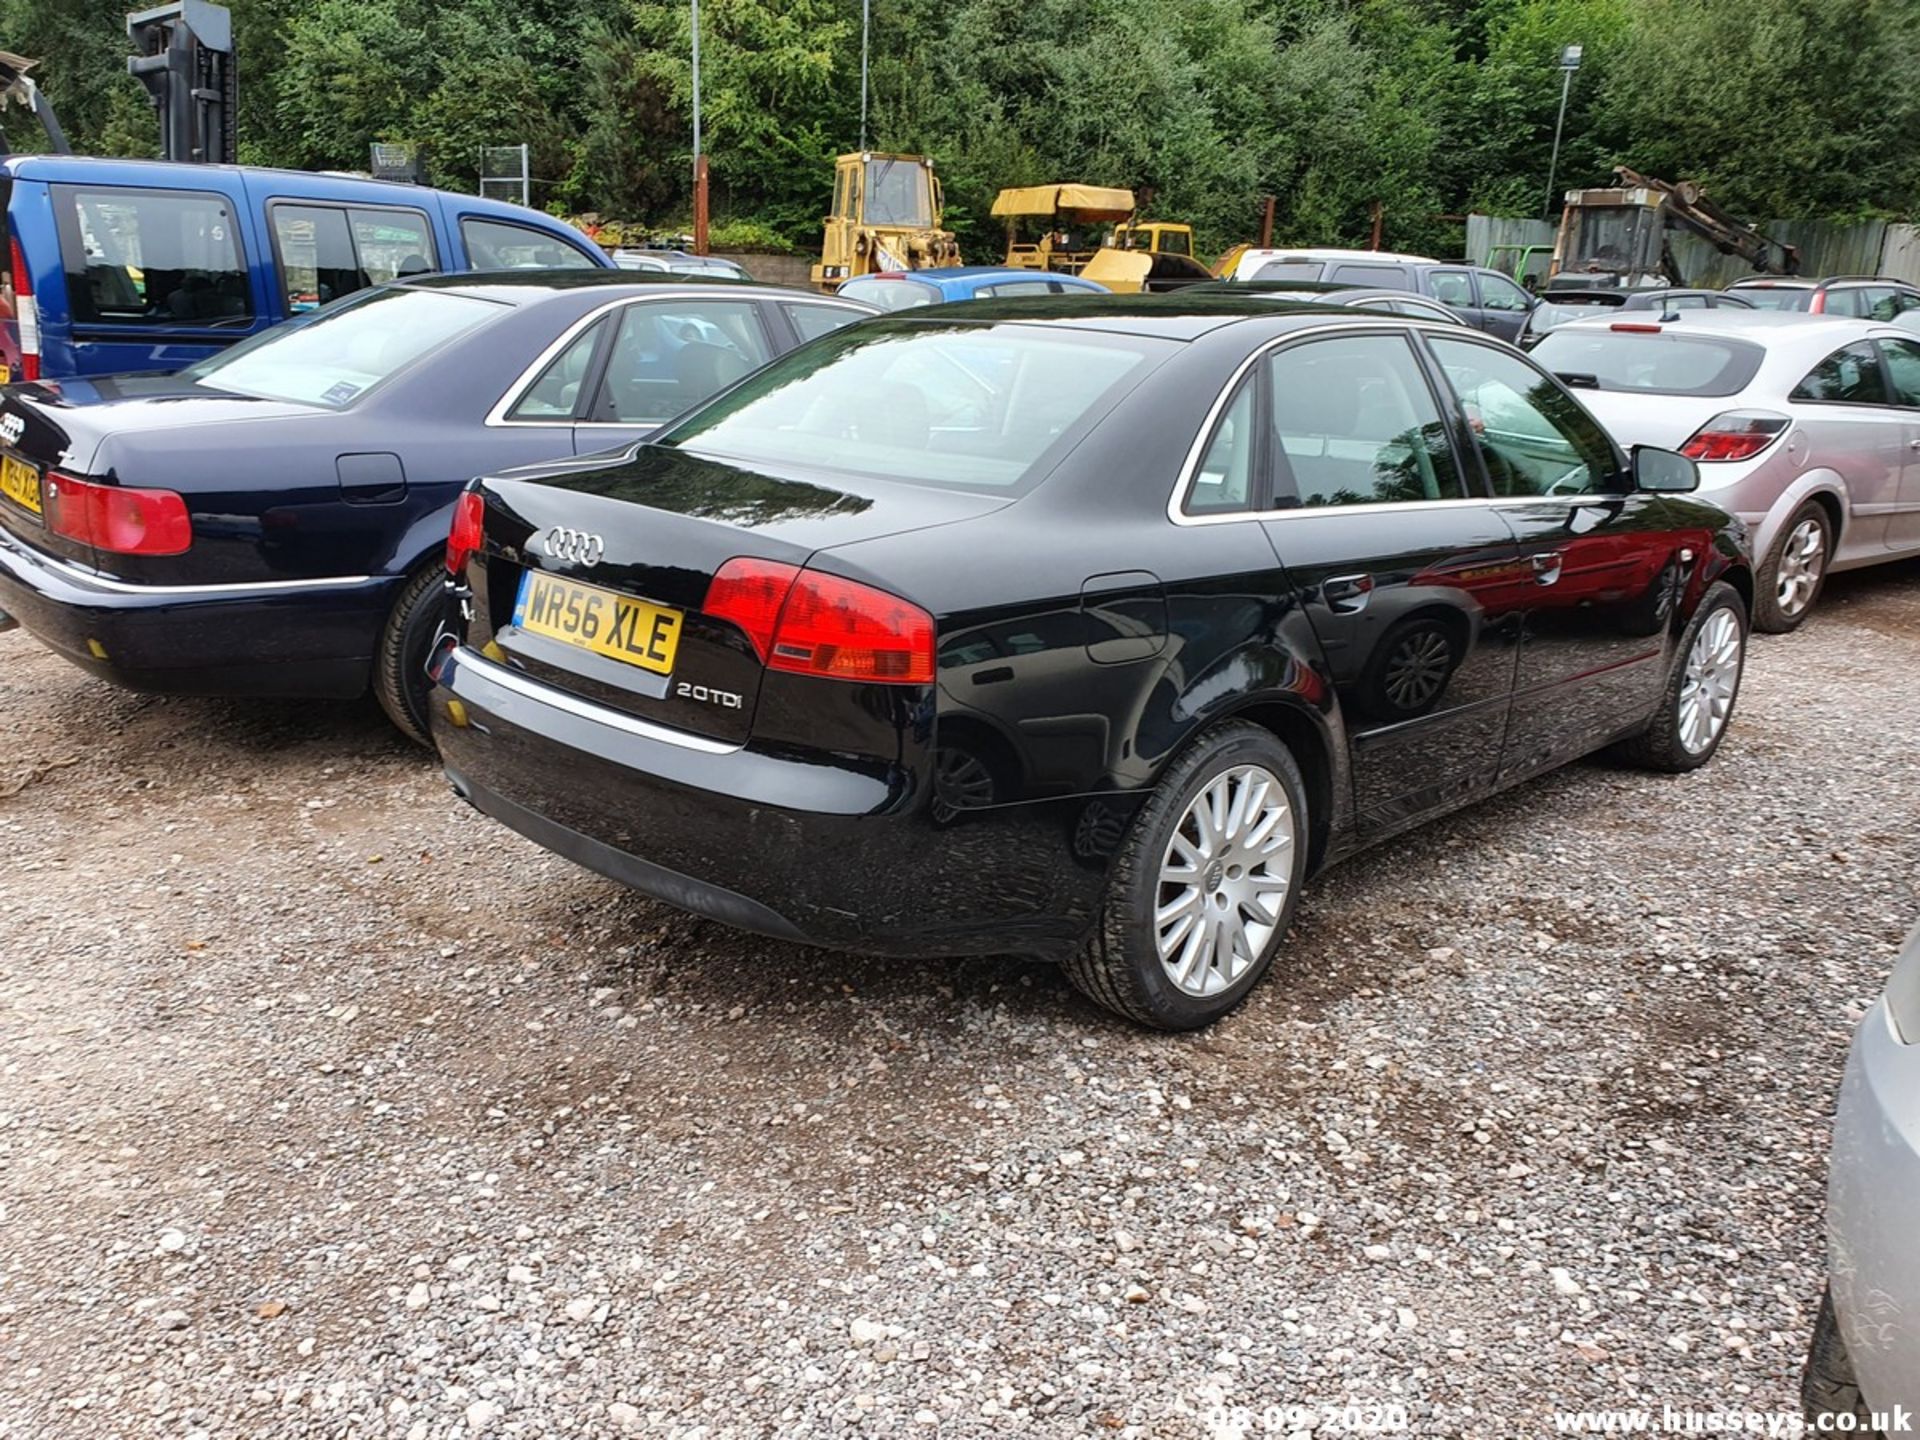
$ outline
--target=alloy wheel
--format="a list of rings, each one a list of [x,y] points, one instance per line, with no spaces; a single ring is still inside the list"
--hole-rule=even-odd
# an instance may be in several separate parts
[[[1724,727],[1733,704],[1739,680],[1743,640],[1739,624],[1732,610],[1720,607],[1711,614],[1696,635],[1687,657],[1678,706],[1679,739],[1689,753],[1699,755],[1711,746]]]
[[[1782,549],[1776,570],[1776,602],[1781,613],[1788,617],[1799,616],[1811,602],[1818,587],[1826,562],[1826,529],[1816,517],[1808,516],[1793,529]]]
[[[1260,959],[1278,930],[1292,880],[1297,820],[1282,782],[1263,766],[1241,764],[1216,775],[1190,802],[1167,845],[1159,872],[1154,927],[1157,954],[1168,977],[1182,993],[1208,998],[1230,988]]]

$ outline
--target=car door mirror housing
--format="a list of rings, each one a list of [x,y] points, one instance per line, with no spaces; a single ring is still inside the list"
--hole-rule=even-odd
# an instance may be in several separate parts
[[[1631,469],[1634,487],[1637,491],[1662,494],[1680,494],[1694,492],[1700,484],[1699,469],[1693,460],[1677,452],[1649,445],[1640,445],[1632,448]]]

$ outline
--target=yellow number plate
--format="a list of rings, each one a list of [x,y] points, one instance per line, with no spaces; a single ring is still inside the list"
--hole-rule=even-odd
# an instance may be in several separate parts
[[[36,515],[43,514],[42,483],[40,472],[33,466],[10,457],[0,456],[0,494]]]
[[[524,573],[514,612],[514,624],[521,629],[558,640],[662,675],[672,671],[683,616],[680,612],[597,587],[565,580],[537,570]]]

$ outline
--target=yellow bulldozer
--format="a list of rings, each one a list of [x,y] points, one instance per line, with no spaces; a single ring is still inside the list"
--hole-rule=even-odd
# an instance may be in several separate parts
[[[954,233],[941,228],[943,195],[930,158],[918,155],[857,152],[836,157],[833,210],[826,218],[821,262],[810,269],[814,285],[831,292],[850,279],[867,274],[958,265],[961,261]]]
[[[1210,271],[1192,256],[1192,227],[1165,222],[1140,222],[1136,217],[1136,203],[1132,190],[1070,183],[1005,189],[996,197],[991,214],[1006,221],[1008,238],[1006,266],[1077,274],[1117,292],[1169,289],[1213,278]]]

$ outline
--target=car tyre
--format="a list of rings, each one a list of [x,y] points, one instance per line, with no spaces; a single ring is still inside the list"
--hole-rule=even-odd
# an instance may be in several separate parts
[[[1716,753],[1730,723],[1743,671],[1748,630],[1746,607],[1738,591],[1723,581],[1710,586],[1682,634],[1658,708],[1646,730],[1615,747],[1619,757],[1645,768],[1672,773],[1689,771],[1705,764]]]
[[[1087,945],[1063,965],[1070,982],[1095,1002],[1144,1026],[1171,1032],[1210,1025],[1240,1004],[1266,971],[1284,942],[1304,877],[1310,822],[1306,786],[1293,755],[1270,731],[1247,722],[1227,722],[1208,729],[1173,763],[1135,817],[1112,864],[1107,898]]]
[[[1858,1385],[1844,1339],[1840,1332],[1830,1290],[1824,1292],[1815,1322],[1801,1384],[1802,1409],[1809,1424],[1817,1426],[1823,1417],[1848,1416],[1855,1422],[1847,1431],[1870,1440],[1884,1440],[1880,1431],[1871,1428],[1873,1417]]]
[[[430,686],[425,670],[433,640],[444,617],[445,571],[436,561],[410,577],[394,605],[382,631],[374,665],[373,690],[381,707],[398,730],[420,745],[431,747],[428,728],[428,698]]]
[[[1833,551],[1833,526],[1827,511],[1819,501],[1809,500],[1797,509],[1784,524],[1757,570],[1754,627],[1766,633],[1787,633],[1798,627],[1809,616],[1822,590]]]

